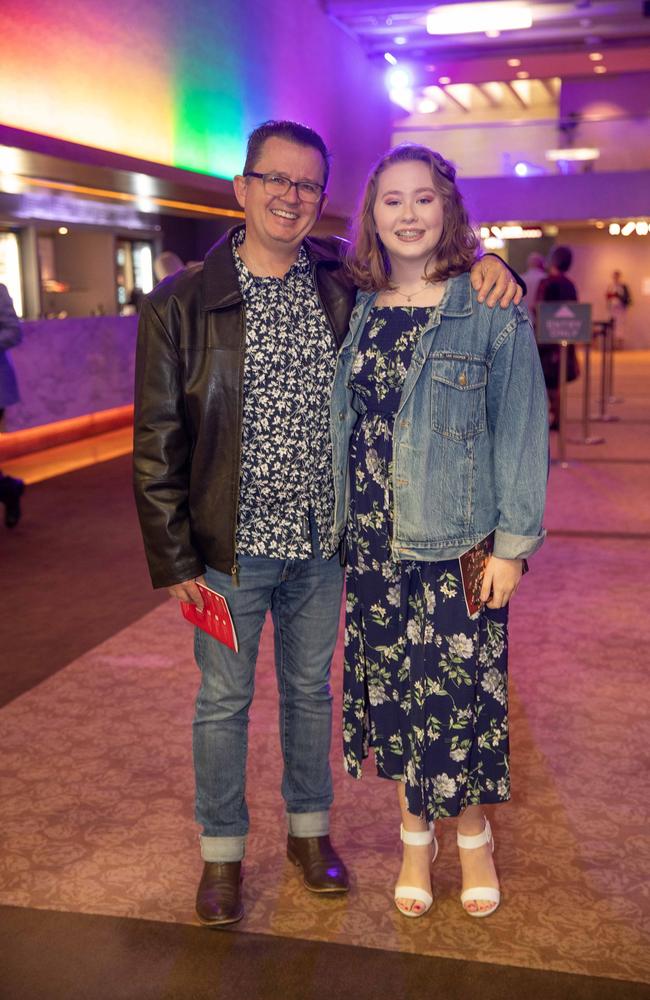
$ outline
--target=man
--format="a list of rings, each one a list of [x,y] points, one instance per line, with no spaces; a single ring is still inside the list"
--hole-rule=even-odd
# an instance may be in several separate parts
[[[135,493],[153,583],[179,599],[203,605],[196,583],[204,581],[228,600],[239,642],[238,655],[197,629],[194,652],[202,675],[193,728],[197,821],[202,824],[201,849],[205,864],[195,906],[201,923],[218,928],[242,918],[241,867],[248,828],[245,783],[248,720],[260,634],[267,610],[272,610],[284,770],[282,784],[288,819],[287,856],[300,868],[305,888],[321,894],[348,891],[348,872],[329,839],[331,702],[329,671],[337,634],[343,570],[332,540],[333,488],[328,399],[339,347],[345,337],[356,293],[340,264],[341,241],[308,237],[325,204],[330,159],[322,138],[310,129],[292,122],[266,122],[250,135],[244,172],[234,180],[235,194],[245,213],[245,226],[233,229],[212,248],[203,262],[167,279],[145,299],[141,314],[137,358],[135,434]],[[499,276],[490,298],[508,303],[517,290],[509,272],[496,259],[477,268],[475,284],[490,287]]]
[[[545,279],[546,275],[545,262],[544,257],[539,252],[532,252],[527,259],[527,269],[522,276],[527,288],[526,299],[529,311],[532,316],[537,298],[537,292],[540,282]]]
[[[16,314],[10,294],[4,284],[0,284],[0,423],[3,419],[5,407],[19,402],[18,387],[14,370],[6,351],[20,343],[22,339],[20,322]],[[20,479],[5,475],[0,470],[0,501],[5,507],[5,525],[9,528],[15,527],[20,519],[21,513],[21,498],[24,491],[24,482]]]
[[[609,284],[606,291],[606,298],[610,317],[614,324],[614,346],[618,349],[622,349],[625,341],[625,328],[626,312],[631,302],[631,297],[629,289],[626,283],[622,281],[622,275],[619,270],[615,270],[612,275],[612,280]]]

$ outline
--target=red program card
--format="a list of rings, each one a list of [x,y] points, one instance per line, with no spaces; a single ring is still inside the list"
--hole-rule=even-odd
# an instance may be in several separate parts
[[[204,603],[204,609],[201,613],[193,603],[181,602],[181,608],[184,618],[233,650],[238,653],[238,644],[233,622],[227,602],[224,596],[203,585],[197,583],[200,592]]]

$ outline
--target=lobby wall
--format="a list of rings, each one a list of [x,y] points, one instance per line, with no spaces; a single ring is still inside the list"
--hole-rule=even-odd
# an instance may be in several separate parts
[[[392,112],[380,70],[370,65],[358,43],[324,14],[317,0],[276,0],[270,5],[252,0],[196,0],[189,9],[173,0],[143,0],[137,5],[121,0],[108,4],[94,0],[34,0],[28,6],[18,0],[5,0],[0,48],[0,123],[155,162],[229,178],[242,167],[246,135],[256,124],[269,118],[287,117],[304,121],[322,132],[333,154],[331,205],[335,213],[344,214],[351,208],[369,162],[390,144]]]

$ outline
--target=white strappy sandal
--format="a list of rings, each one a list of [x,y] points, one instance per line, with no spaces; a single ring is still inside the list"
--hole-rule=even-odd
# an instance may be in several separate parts
[[[463,908],[470,917],[480,918],[488,916],[495,912],[500,902],[500,889],[486,886],[476,886],[463,891],[460,897]],[[467,836],[457,833],[457,846],[463,849],[474,849],[479,848],[487,844],[491,845],[492,852],[494,852],[494,840],[489,822],[486,818],[483,832],[474,836]],[[468,911],[465,905],[469,901],[480,902],[490,902],[494,904],[490,909],[481,911]]]
[[[421,917],[430,909],[433,902],[433,896],[422,888],[406,885],[396,885],[394,896],[397,908],[403,916],[411,918]],[[403,843],[410,846],[426,846],[433,843],[434,851],[431,864],[435,862],[438,852],[438,843],[434,833],[435,827],[434,822],[430,822],[426,831],[416,832],[407,831],[400,824],[400,837]],[[417,912],[402,909],[397,903],[399,898],[411,899],[425,904],[425,908]]]

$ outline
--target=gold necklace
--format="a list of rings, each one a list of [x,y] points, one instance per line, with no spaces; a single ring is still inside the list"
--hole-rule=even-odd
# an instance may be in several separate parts
[[[403,297],[410,303],[412,299],[427,289],[427,285],[424,286],[409,294],[400,291],[398,288],[392,289],[393,292]]]

